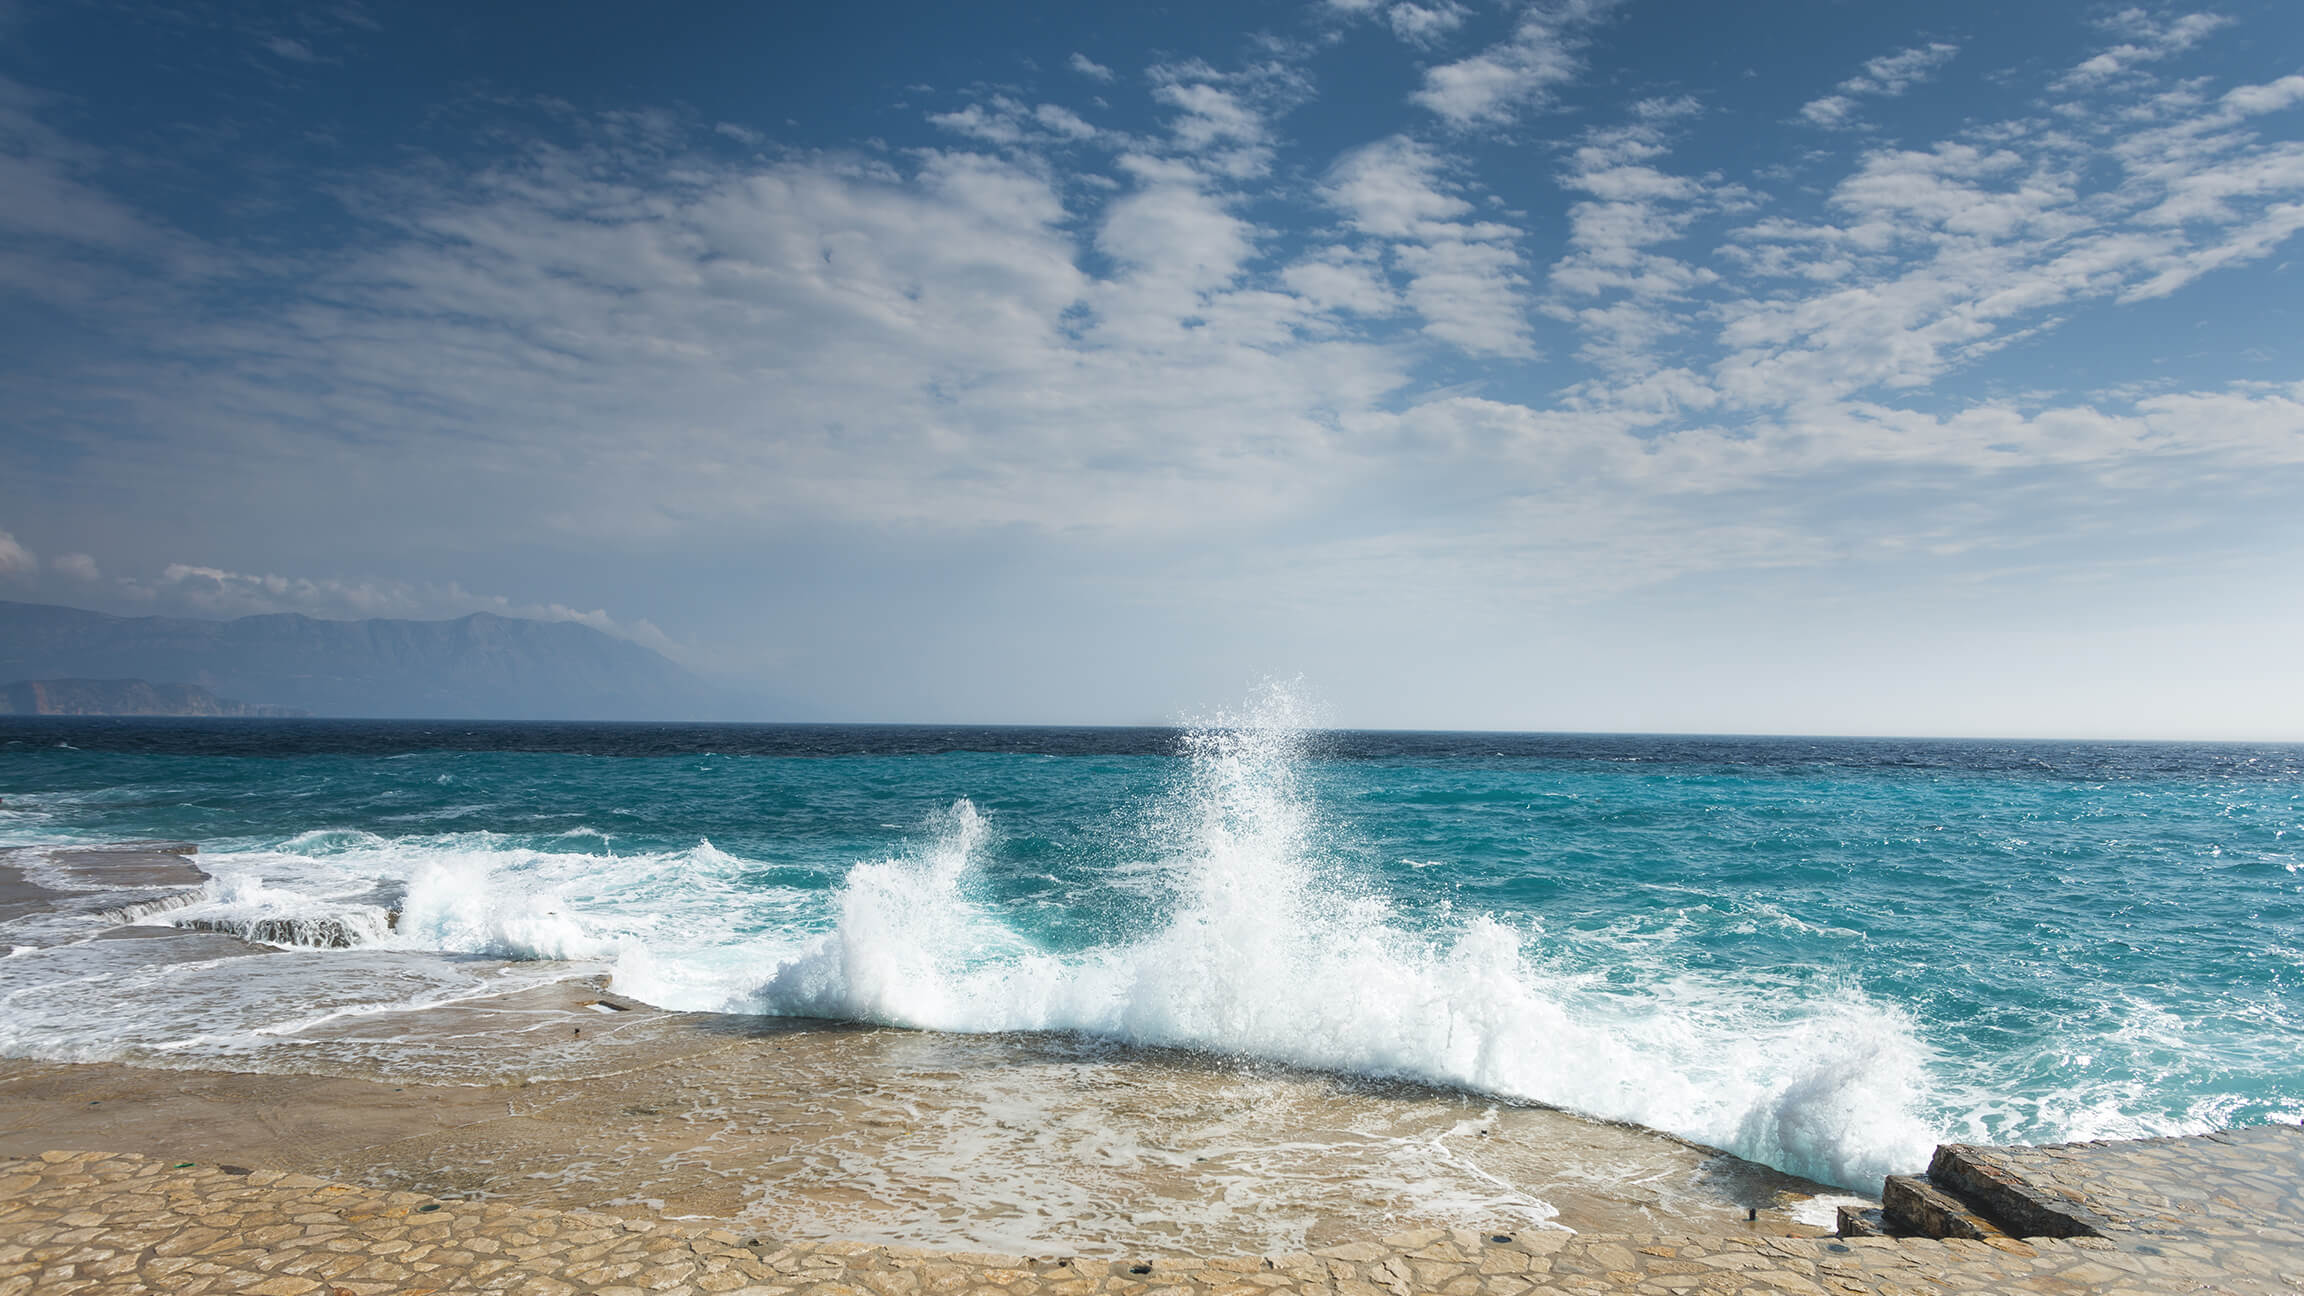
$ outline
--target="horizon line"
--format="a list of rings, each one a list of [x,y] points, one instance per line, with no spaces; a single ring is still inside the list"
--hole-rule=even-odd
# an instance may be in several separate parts
[[[408,725],[702,726],[736,728],[847,728],[1009,730],[1187,731],[1204,728],[1254,728],[1246,725],[1202,725],[1179,721],[1097,722],[825,720],[640,719],[321,715],[261,717],[239,716],[0,714],[0,721],[62,722],[97,721],[303,725],[341,722]],[[1622,738],[1852,742],[2155,744],[2304,747],[2304,738],[1916,734],[1666,730],[1479,729],[1330,725],[1300,726],[1305,732],[1517,738]]]

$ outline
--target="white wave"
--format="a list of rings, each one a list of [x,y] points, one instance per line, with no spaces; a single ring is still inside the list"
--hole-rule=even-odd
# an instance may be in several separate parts
[[[530,959],[595,960],[614,956],[615,940],[591,930],[568,900],[550,883],[507,881],[494,860],[446,860],[431,864],[409,882],[394,937],[402,943],[438,950]]]
[[[364,851],[371,852],[390,848],[391,840],[371,832],[349,829],[320,829],[298,833],[277,847],[283,853],[312,856]]]
[[[699,839],[698,844],[682,855],[683,862],[693,867],[718,872],[748,867],[747,862],[714,846],[709,839]]]
[[[726,881],[754,866],[702,839],[686,850],[618,856],[530,847],[498,833],[472,832],[395,839],[359,831],[321,830],[298,834],[276,848],[203,856],[217,880],[207,902],[170,917],[246,932],[261,924],[270,943],[353,944],[521,959],[606,961],[626,951],[671,949],[686,954],[728,943],[744,907],[731,903]],[[314,923],[324,935],[310,943],[276,940],[284,923]],[[556,836],[600,838],[592,829]]]
[[[1172,920],[1147,939],[1064,957],[1036,950],[969,895],[970,876],[991,833],[967,800],[944,812],[914,855],[856,865],[838,893],[836,927],[776,964],[743,1006],[772,1013],[839,1017],[955,1031],[1068,1030],[1139,1044],[1184,1046],[1340,1071],[1421,1079],[1647,1124],[1839,1184],[1866,1184],[1924,1161],[1934,1136],[1913,1114],[1926,1059],[1906,1019],[1855,994],[1768,1004],[1718,985],[1647,986],[1639,996],[1606,994],[1544,966],[1521,933],[1483,915],[1444,935],[1408,929],[1373,886],[1330,863],[1301,773],[1303,736],[1283,700],[1242,722],[1206,727],[1187,739],[1188,779],[1153,815],[1177,846],[1165,864],[1177,906]],[[686,989],[654,966],[637,985],[618,982],[640,996]]]

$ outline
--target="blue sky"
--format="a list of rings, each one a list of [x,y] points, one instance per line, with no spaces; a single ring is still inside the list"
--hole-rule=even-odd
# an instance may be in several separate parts
[[[2304,271],[2304,10],[2283,2],[2185,6],[1315,2],[1289,5],[793,7],[16,4],[0,23],[0,595],[132,612],[443,616],[478,610],[580,618],[771,694],[808,718],[1157,722],[1235,699],[1260,678],[1301,675],[1342,724],[1556,729],[2304,737]]]

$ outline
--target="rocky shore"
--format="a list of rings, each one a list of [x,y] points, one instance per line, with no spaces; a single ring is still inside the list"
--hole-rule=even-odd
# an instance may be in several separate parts
[[[1880,1207],[1843,1207],[1839,1237],[1820,1235],[1811,1218],[1829,1189],[1649,1131],[1454,1094],[1034,1037],[945,1036],[842,1025],[662,1013],[572,976],[458,1001],[297,1026],[293,1056],[238,1071],[170,1062],[0,1061],[0,1292],[250,1292],[273,1296],[380,1296],[385,1292],[712,1293],[796,1296],[1555,1296],[1580,1293],[2261,1293],[2304,1291],[2304,1127],[2277,1125],[2184,1138],[2032,1148],[1943,1147],[1927,1176],[1891,1178]],[[185,843],[0,853],[0,917],[28,915],[72,948],[146,969],[187,960],[261,978],[293,961],[355,958],[310,932],[186,930],[207,882]],[[1441,1172],[1487,1193],[1430,1210]]]
[[[186,842],[0,851],[0,912],[30,913],[11,939],[48,944],[76,977],[111,976],[155,987],[150,1002],[121,1017],[106,1061],[44,1060],[27,1012],[0,1025],[32,1057],[0,1058],[0,1157],[66,1147],[317,1174],[345,1183],[550,1208],[707,1217],[780,1234],[1004,1252],[1059,1248],[1116,1256],[1138,1248],[1216,1255],[1313,1248],[1406,1229],[1468,1227],[1494,1233],[1550,1224],[1589,1232],[1819,1235],[1842,1192],[1649,1129],[1442,1089],[1050,1034],[951,1035],[798,1019],[668,1013],[614,991],[596,971],[396,949],[386,939],[390,898],[348,908],[372,919],[353,942],[340,915],[218,916],[204,905],[215,890]]]

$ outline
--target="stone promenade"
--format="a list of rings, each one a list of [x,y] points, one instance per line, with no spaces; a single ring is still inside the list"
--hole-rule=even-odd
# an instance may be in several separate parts
[[[2148,1254],[2106,1238],[1948,1240],[1898,1238],[1628,1237],[1531,1230],[1514,1234],[1422,1230],[1300,1254],[1208,1260],[1153,1257],[1001,1256],[769,1238],[696,1223],[642,1220],[381,1192],[301,1176],[106,1154],[58,1151],[0,1162],[0,1293],[252,1293],[256,1296],[384,1296],[388,1293],[507,1292],[527,1295],[745,1293],[751,1296],[1373,1296],[1563,1296],[1567,1293],[1744,1294],[2187,1292],[2295,1293],[2304,1264],[2276,1246],[2233,1248],[2175,1233],[2155,1234]]]

